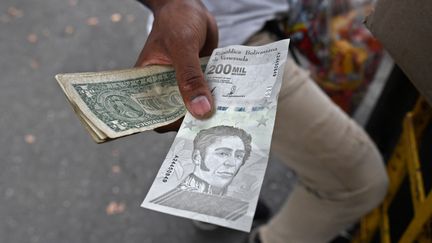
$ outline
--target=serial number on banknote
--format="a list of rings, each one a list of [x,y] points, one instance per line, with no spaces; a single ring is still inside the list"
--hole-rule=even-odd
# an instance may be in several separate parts
[[[170,166],[167,169],[165,175],[162,180],[165,184],[166,183],[174,170],[174,168],[177,162],[178,162],[178,157],[180,156],[176,155],[175,155],[171,162]]]

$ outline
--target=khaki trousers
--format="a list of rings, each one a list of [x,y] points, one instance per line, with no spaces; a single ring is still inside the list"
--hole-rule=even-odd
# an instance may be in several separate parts
[[[272,152],[296,173],[298,177],[298,182],[291,194],[281,209],[268,223],[259,229],[260,237],[264,243],[313,243],[328,242],[344,229],[354,223],[362,216],[378,205],[382,200],[387,191],[388,179],[382,159],[374,144],[360,127],[332,102],[320,89],[309,76],[308,72],[300,68],[292,59],[288,58],[284,73],[283,82],[279,97],[276,121],[272,143]],[[275,39],[272,35],[266,32],[261,32],[250,39],[247,45],[258,45],[268,43]]]

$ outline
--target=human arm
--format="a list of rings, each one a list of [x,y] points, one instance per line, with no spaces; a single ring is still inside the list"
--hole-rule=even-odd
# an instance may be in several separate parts
[[[215,21],[200,0],[138,0],[148,7],[154,13],[154,21],[152,30],[137,61],[136,66],[141,67],[153,64],[161,64],[172,65],[176,71],[176,75],[180,92],[187,109],[197,118],[201,119],[211,116],[213,109],[213,99],[200,67],[199,56],[209,56],[213,49],[217,47],[218,35],[217,27]]]

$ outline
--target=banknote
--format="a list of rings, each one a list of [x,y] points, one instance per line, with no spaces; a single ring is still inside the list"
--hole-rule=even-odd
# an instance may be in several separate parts
[[[99,143],[136,133],[153,129],[174,122],[185,115],[186,110],[178,89],[173,68],[168,66],[152,66],[148,67],[102,72],[72,73],[55,75],[57,80],[79,119],[95,141]],[[200,59],[203,71],[209,58]]]
[[[141,206],[149,209],[244,231],[250,231],[262,183],[267,165],[277,106],[277,100],[282,81],[283,70],[288,52],[289,39],[258,47],[231,46],[214,50],[205,71],[205,75],[215,100],[215,114],[207,120],[199,120],[187,113],[175,139],[152,185]]]

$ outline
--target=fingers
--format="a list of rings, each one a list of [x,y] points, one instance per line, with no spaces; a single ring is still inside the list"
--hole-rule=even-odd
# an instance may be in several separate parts
[[[168,45],[171,50],[169,51],[158,51],[159,45],[154,45],[150,42],[148,42],[139,57],[135,66],[137,67],[141,67],[152,64],[172,64],[176,72],[176,78],[178,82],[179,89],[185,105],[189,112],[195,117],[199,119],[203,119],[208,117],[212,114],[213,100],[206,81],[202,72],[198,54],[199,47],[193,47],[193,45],[189,45],[189,47],[178,45]],[[209,44],[209,46],[216,44],[218,42]],[[163,53],[170,53],[170,57],[166,54]]]
[[[179,89],[186,107],[193,116],[199,119],[203,119],[211,116],[213,109],[213,99],[201,69],[199,59],[197,52],[179,51],[179,53],[173,56],[173,62],[179,87]]]
[[[183,46],[172,52],[172,57],[180,92],[183,98],[184,103],[191,114],[198,119],[202,119],[210,117],[213,112],[213,98],[209,89],[207,81],[204,78],[199,61],[199,56],[203,56],[210,56],[215,48],[217,48],[218,42],[218,31],[216,22],[212,16],[208,14],[207,21],[207,26],[205,34],[205,43],[200,47],[189,44],[187,47]]]
[[[176,77],[181,95],[188,111],[196,118],[201,119],[209,117],[212,113],[212,108],[213,104],[212,97],[207,84],[204,78],[201,68],[198,55],[199,49],[198,45],[180,45],[177,43],[171,44],[164,48],[161,48],[160,44],[149,40],[146,44],[136,63],[135,67],[141,67],[152,64],[172,64],[176,72]],[[209,48],[213,49],[212,45],[217,45],[217,41],[212,43],[208,44]],[[165,49],[171,49],[168,51]]]

